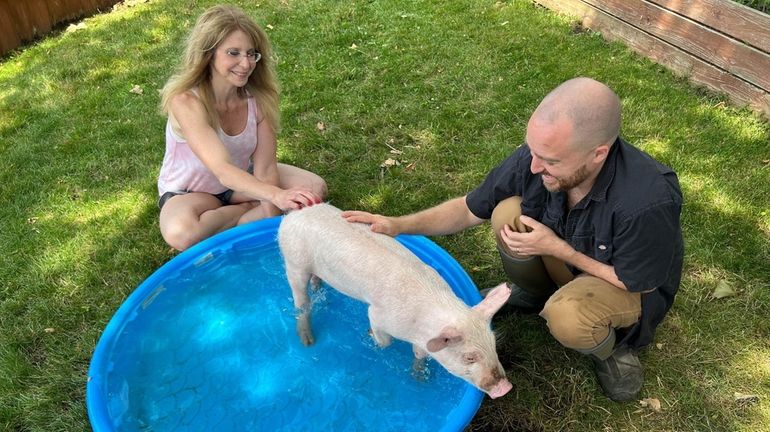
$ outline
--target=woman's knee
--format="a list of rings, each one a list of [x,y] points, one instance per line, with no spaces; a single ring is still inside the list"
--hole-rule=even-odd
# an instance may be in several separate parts
[[[327,184],[325,180],[319,176],[317,176],[317,180],[314,183],[313,192],[317,194],[323,200],[327,199],[328,193],[328,188]]]
[[[161,232],[164,239],[168,245],[179,251],[183,251],[199,242],[201,239],[195,227],[191,226],[180,221],[177,221],[177,223],[169,224],[162,229]]]

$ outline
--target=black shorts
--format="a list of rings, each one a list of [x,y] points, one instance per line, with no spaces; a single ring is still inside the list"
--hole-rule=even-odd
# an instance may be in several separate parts
[[[171,191],[165,193],[159,197],[158,202],[158,206],[160,210],[164,205],[171,197],[179,195],[183,195],[191,192],[192,191],[176,192]],[[234,191],[229,189],[219,194],[211,194],[215,197],[220,200],[223,206],[229,204]]]

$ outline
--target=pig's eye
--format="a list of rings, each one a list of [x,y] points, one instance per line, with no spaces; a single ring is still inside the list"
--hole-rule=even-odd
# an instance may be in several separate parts
[[[478,362],[480,358],[480,354],[476,352],[470,352],[468,353],[464,353],[464,363],[467,364],[472,364]]]

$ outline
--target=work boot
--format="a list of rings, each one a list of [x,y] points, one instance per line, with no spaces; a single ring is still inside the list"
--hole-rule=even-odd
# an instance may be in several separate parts
[[[522,289],[516,285],[508,281],[507,285],[511,290],[511,294],[506,303],[500,311],[504,314],[516,311],[524,313],[539,313],[543,308],[550,295],[538,296]],[[488,288],[480,290],[481,297],[485,297],[494,288]]]
[[[607,397],[616,402],[625,402],[634,400],[637,398],[643,383],[643,370],[636,351],[626,345],[621,345],[616,348],[609,357],[603,360],[595,356],[591,356],[594,361],[596,374],[602,389]]]

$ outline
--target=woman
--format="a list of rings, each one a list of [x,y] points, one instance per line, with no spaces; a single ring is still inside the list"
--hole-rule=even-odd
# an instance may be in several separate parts
[[[264,31],[240,9],[230,6],[215,6],[205,11],[198,20],[189,37],[182,65],[165,86],[162,93],[162,111],[168,115],[166,130],[166,150],[158,181],[161,234],[169,245],[181,251],[216,233],[234,226],[322,202],[326,194],[326,184],[322,178],[305,170],[276,162],[276,134],[279,123],[279,97],[270,44]]]

